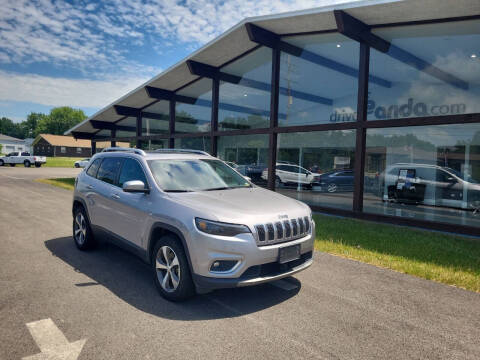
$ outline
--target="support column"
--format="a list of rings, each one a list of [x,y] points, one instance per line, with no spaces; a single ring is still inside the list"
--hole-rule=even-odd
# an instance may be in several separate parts
[[[136,147],[139,149],[143,148],[142,147],[142,142],[139,138],[141,135],[142,137],[142,117],[140,113],[136,118]]]
[[[360,41],[359,77],[358,82],[357,118],[356,145],[354,171],[354,183],[353,206],[353,211],[358,212],[363,212],[364,179],[365,155],[366,151],[366,130],[368,95],[369,62],[370,48],[366,43]]]
[[[113,129],[111,131],[111,138],[116,138],[116,131],[117,130]],[[115,140],[111,140],[111,147],[116,147],[116,142]]]
[[[217,138],[214,133],[218,130],[218,116],[219,94],[219,79],[212,79],[212,98],[211,121],[211,135],[210,137],[211,141],[211,145],[210,152],[212,156],[217,156]]]
[[[268,189],[275,190],[275,174],[277,151],[277,134],[273,131],[278,125],[279,88],[280,70],[280,56],[281,52],[277,47],[272,50],[272,63],[271,86],[270,122],[269,145],[268,177]]]
[[[175,100],[171,99],[169,105],[169,148],[173,148],[175,147],[174,140],[173,136],[175,132],[175,114],[176,104]]]
[[[96,142],[92,141],[91,142],[91,156],[93,156],[96,152]]]

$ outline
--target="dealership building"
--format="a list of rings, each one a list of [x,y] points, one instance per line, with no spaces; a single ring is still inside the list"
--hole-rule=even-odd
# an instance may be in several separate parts
[[[66,133],[78,138],[91,140],[93,153],[97,142],[111,141],[112,146],[124,140],[141,149],[175,148],[203,150],[228,162],[259,185],[306,202],[315,211],[476,235],[480,235],[480,91],[480,0],[435,0],[377,1],[356,2],[284,14],[246,19],[183,60],[98,112]]]

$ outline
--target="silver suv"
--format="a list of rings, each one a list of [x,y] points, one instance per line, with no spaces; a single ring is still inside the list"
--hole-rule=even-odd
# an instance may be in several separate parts
[[[73,237],[76,245],[81,251],[90,248],[100,239],[106,239],[130,250],[151,265],[156,285],[162,296],[173,301],[183,300],[197,293],[204,293],[218,288],[237,287],[258,284],[286,277],[309,267],[312,263],[315,228],[310,209],[306,204],[256,186],[224,162],[203,152],[192,150],[167,149],[148,152],[136,149],[108,148],[93,157],[88,166],[76,179],[73,203]]]

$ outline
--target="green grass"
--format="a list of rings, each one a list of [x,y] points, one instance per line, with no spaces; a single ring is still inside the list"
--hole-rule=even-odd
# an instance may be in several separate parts
[[[41,165],[47,167],[65,167],[70,168],[74,167],[74,165],[75,161],[84,159],[85,158],[73,157],[47,157],[46,160],[46,164]]]
[[[480,241],[464,237],[434,232],[352,219],[331,217],[323,215],[314,215],[317,226],[315,248],[321,251],[405,273],[459,287],[473,291],[480,292]]]
[[[40,179],[34,180],[41,183],[52,185],[65,189],[74,191],[73,190],[74,188],[75,178],[53,178],[49,179]]]
[[[386,268],[473,291],[480,292],[480,241],[464,237],[386,224],[381,224],[359,220],[333,217],[324,215],[314,215],[316,226],[316,235],[315,248],[320,251]],[[70,190],[74,187],[75,178],[56,178],[52,179],[41,179],[37,181]]]

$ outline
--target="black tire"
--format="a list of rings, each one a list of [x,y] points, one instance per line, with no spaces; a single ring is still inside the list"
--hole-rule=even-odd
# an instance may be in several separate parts
[[[171,235],[165,235],[156,242],[152,255],[152,270],[155,284],[161,296],[170,301],[176,302],[185,300],[195,295],[195,286],[193,282],[187,258],[183,247],[180,241],[175,237]],[[170,270],[167,270],[164,264],[168,264],[163,255],[163,247],[169,248],[167,255],[168,254],[170,258],[170,263],[174,262],[175,257],[171,257],[172,253],[178,260],[178,266],[172,264]],[[166,287],[172,288],[168,291],[163,287],[160,279],[168,276],[168,281],[166,281]],[[176,288],[174,286],[172,276],[175,276],[178,281]],[[158,259],[164,268],[157,269],[157,257]],[[171,273],[167,276],[168,271]]]
[[[79,168],[79,164],[77,163],[75,163],[74,166],[75,168]]]
[[[0,166],[4,166],[4,161],[0,159]]]
[[[15,167],[16,164],[14,163],[10,163],[11,168],[12,167]]]
[[[85,210],[81,205],[75,208],[73,216],[72,233],[73,239],[78,249],[83,250],[87,250],[93,248],[95,244],[95,242],[88,217]],[[81,217],[83,217],[83,221],[82,223]],[[80,232],[77,231],[80,230]]]
[[[24,167],[28,168],[32,165],[31,164],[29,160],[25,160],[24,163]]]
[[[35,167],[38,168],[42,167],[41,166],[41,163],[35,163]]]

